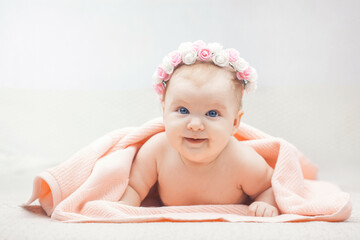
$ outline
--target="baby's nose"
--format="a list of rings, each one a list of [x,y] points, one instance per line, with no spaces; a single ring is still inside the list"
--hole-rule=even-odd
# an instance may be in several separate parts
[[[204,130],[204,126],[200,118],[198,117],[192,117],[189,122],[187,127],[188,127],[189,130],[194,131],[200,131]]]

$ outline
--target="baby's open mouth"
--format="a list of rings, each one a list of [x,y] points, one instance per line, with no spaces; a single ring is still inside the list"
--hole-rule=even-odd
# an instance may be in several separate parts
[[[207,139],[205,138],[189,138],[185,137],[185,140],[191,143],[201,143],[205,141]]]

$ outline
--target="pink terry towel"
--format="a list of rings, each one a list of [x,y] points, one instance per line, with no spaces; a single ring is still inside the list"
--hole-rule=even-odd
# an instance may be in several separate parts
[[[237,139],[254,148],[267,162],[274,170],[272,181],[272,185],[276,200],[281,214],[276,217],[255,217],[247,216],[248,206],[243,204],[227,205],[159,206],[146,207],[143,203],[141,207],[126,206],[118,203],[127,185],[132,162],[137,151],[145,141],[155,134],[164,131],[164,127],[161,117],[148,122],[137,128],[124,128],[108,133],[80,151],[68,160],[58,166],[42,172],[34,180],[33,194],[25,206],[30,204],[38,198],[42,207],[51,218],[59,221],[70,222],[123,222],[188,221],[219,221],[242,222],[284,222],[307,221],[345,221],[351,215],[351,204],[349,194],[341,191],[337,186],[327,182],[316,180],[317,168],[295,147],[286,141],[280,138],[273,137],[243,123],[235,135]]]

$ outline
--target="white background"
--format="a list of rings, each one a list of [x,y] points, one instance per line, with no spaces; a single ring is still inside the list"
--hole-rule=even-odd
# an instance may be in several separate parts
[[[160,0],[115,1],[105,0],[28,1],[14,0],[0,0],[0,87],[55,89],[119,89],[146,88],[151,86],[153,71],[167,53],[176,49],[181,42],[201,39],[207,42],[217,41],[227,48],[236,48],[245,59],[259,71],[259,87],[271,85],[326,84],[359,84],[360,67],[358,68],[360,51],[360,1],[354,0],[278,0],[274,1],[264,0],[253,1],[235,0],[190,1]]]

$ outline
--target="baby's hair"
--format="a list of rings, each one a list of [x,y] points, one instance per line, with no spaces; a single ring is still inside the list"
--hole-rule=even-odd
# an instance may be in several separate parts
[[[174,72],[169,81],[166,82],[166,87],[164,90],[162,102],[165,102],[167,90],[171,84],[171,80],[174,76],[179,77],[186,78],[186,76],[189,72],[183,70],[187,69],[191,70],[191,74],[197,75],[198,72],[202,73],[205,71],[209,72],[220,71],[225,71],[229,72],[229,80],[232,82],[231,87],[236,98],[236,103],[238,104],[237,108],[238,110],[242,109],[242,98],[244,91],[244,84],[236,78],[236,73],[230,66],[226,67],[220,67],[213,64],[214,63],[200,61],[196,61],[193,65],[187,65],[183,64],[178,67]],[[206,79],[201,80],[197,79],[192,83],[198,86],[202,85]],[[224,79],[219,79],[219,81],[224,81]]]

